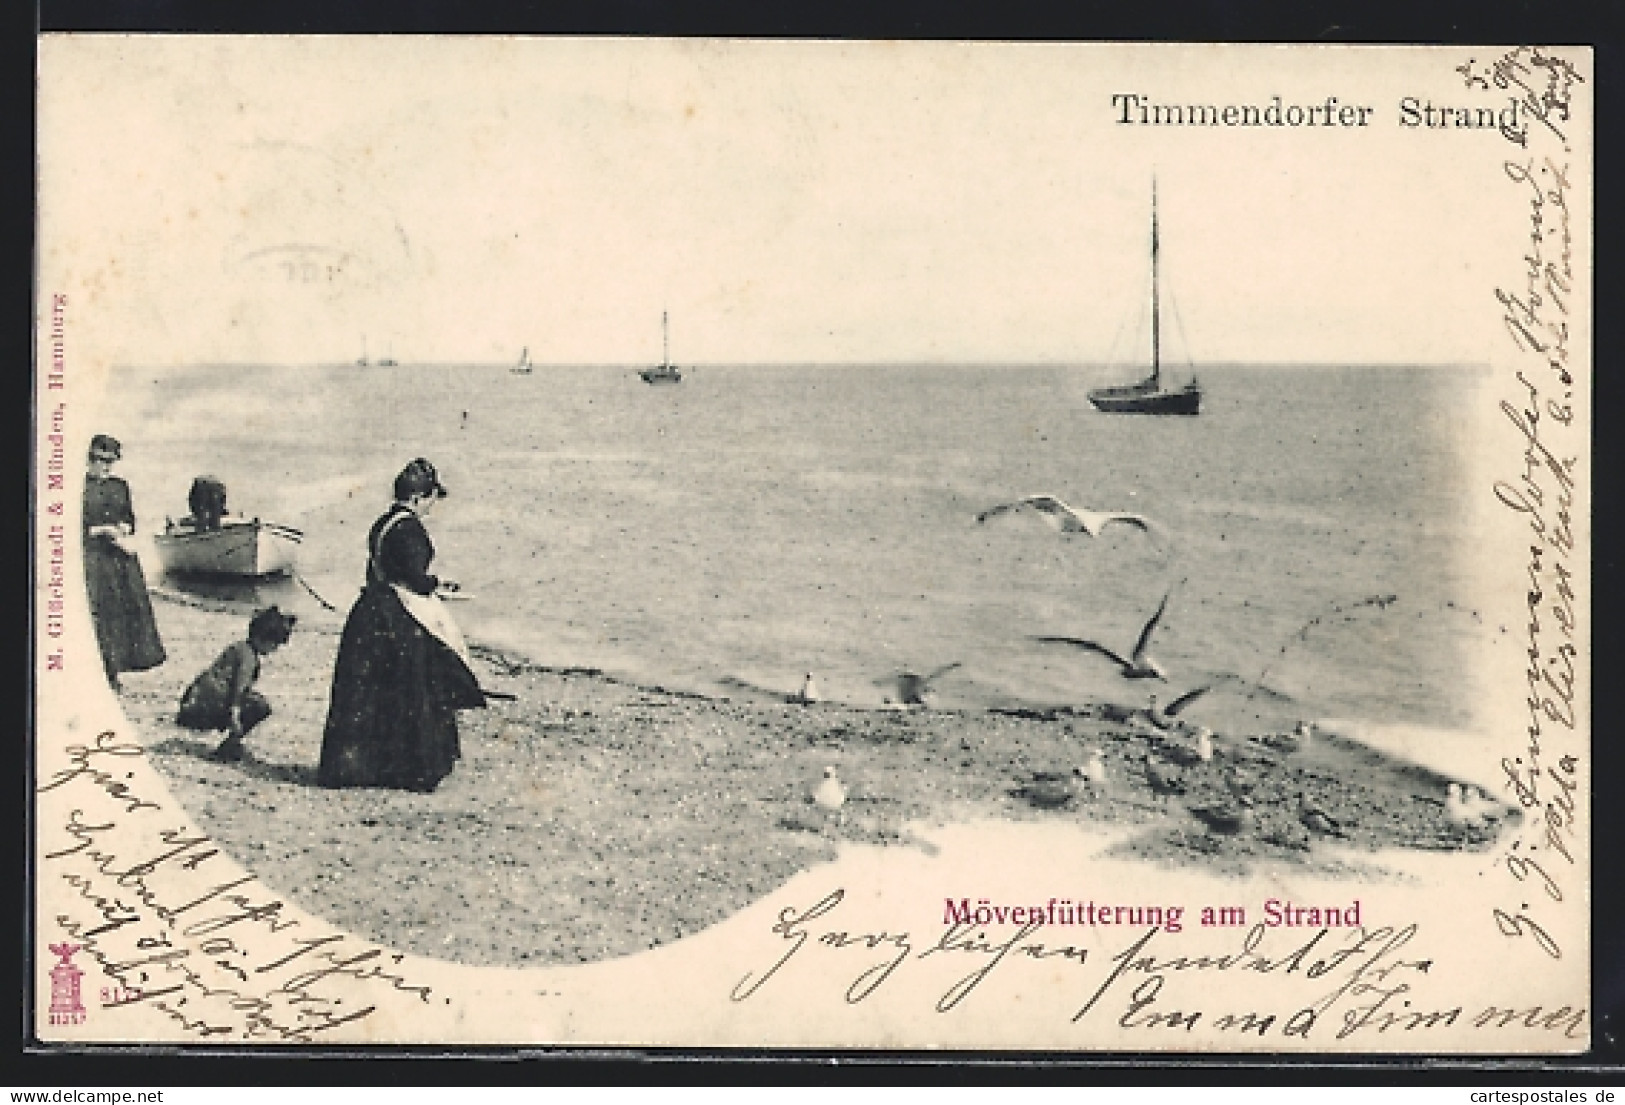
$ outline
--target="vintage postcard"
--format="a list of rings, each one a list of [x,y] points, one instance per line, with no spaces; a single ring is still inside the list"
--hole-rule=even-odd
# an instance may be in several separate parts
[[[32,1027],[40,1042],[296,1047],[341,1044],[1556,1054],[1590,1047],[1592,53],[1584,47],[1393,47],[813,41],[48,35],[40,41]]]

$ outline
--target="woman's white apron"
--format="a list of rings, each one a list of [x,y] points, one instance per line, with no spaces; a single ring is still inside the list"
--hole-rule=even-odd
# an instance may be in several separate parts
[[[457,655],[472,674],[473,667],[466,643],[446,604],[436,594],[422,595],[393,582],[392,587],[406,612],[426,631],[443,643]],[[372,552],[375,564],[379,561],[383,539],[393,526],[407,515],[399,512],[381,527]]]

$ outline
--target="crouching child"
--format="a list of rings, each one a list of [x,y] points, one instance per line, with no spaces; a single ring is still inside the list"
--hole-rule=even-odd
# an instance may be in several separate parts
[[[288,641],[297,619],[273,606],[256,612],[249,623],[247,637],[228,646],[211,665],[194,680],[182,696],[177,720],[180,725],[199,731],[226,731],[226,738],[213,752],[213,758],[224,763],[242,760],[244,737],[273,713],[269,702],[253,688],[260,673],[260,659]]]

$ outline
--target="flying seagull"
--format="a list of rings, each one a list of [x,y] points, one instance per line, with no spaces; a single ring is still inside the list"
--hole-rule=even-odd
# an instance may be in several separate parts
[[[998,505],[981,512],[977,517],[978,523],[984,523],[991,518],[1008,513],[1025,510],[1038,513],[1064,533],[1084,532],[1093,537],[1098,537],[1106,525],[1117,522],[1137,527],[1154,536],[1154,523],[1142,515],[1124,512],[1077,510],[1053,495],[1040,494],[1028,496],[1015,502]]]
[[[932,683],[943,675],[962,666],[960,662],[954,662],[936,669],[927,675],[920,675],[912,671],[905,670],[894,676],[898,703],[905,706],[924,705],[926,701],[926,695],[930,693]]]
[[[925,705],[926,695],[931,694],[931,684],[962,665],[958,659],[924,676],[916,671],[904,668],[899,673],[876,680],[873,686],[882,687],[891,686],[897,697],[886,696],[886,704],[893,708],[901,708],[907,705]]]
[[[1208,684],[1186,692],[1165,706],[1160,706],[1155,696],[1151,696],[1145,715],[1158,729],[1170,729],[1180,724],[1177,715],[1192,703],[1212,689],[1213,684]]]
[[[1157,661],[1148,655],[1148,648],[1151,637],[1164,614],[1171,594],[1171,588],[1164,596],[1156,611],[1144,625],[1136,642],[1129,659],[1125,659],[1114,651],[1092,640],[1061,636],[1038,636],[1036,640],[1047,643],[1063,643],[1102,655],[1119,666],[1121,675],[1128,679],[1140,679],[1153,678],[1166,681],[1166,674]]]

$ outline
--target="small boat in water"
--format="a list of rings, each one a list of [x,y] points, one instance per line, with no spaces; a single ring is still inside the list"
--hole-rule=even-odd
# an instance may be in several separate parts
[[[1151,369],[1149,375],[1136,383],[1098,388],[1088,392],[1088,400],[1101,412],[1193,416],[1199,414],[1203,391],[1194,375],[1183,387],[1172,388],[1165,386],[1162,378],[1160,330],[1159,242],[1155,186],[1153,182],[1151,233],[1152,308],[1151,319]]]
[[[528,375],[532,373],[533,367],[531,359],[528,351],[528,347],[523,347],[518,363],[509,371],[515,374]]]
[[[682,381],[682,374],[679,368],[671,362],[669,355],[669,335],[667,313],[663,311],[662,318],[663,342],[663,359],[660,365],[643,369],[638,374],[648,384],[674,384]]]
[[[190,519],[166,520],[166,529],[153,539],[163,568],[167,573],[240,577],[262,577],[293,572],[303,534],[301,530],[261,519],[228,516],[219,520],[218,528],[207,528]]]

